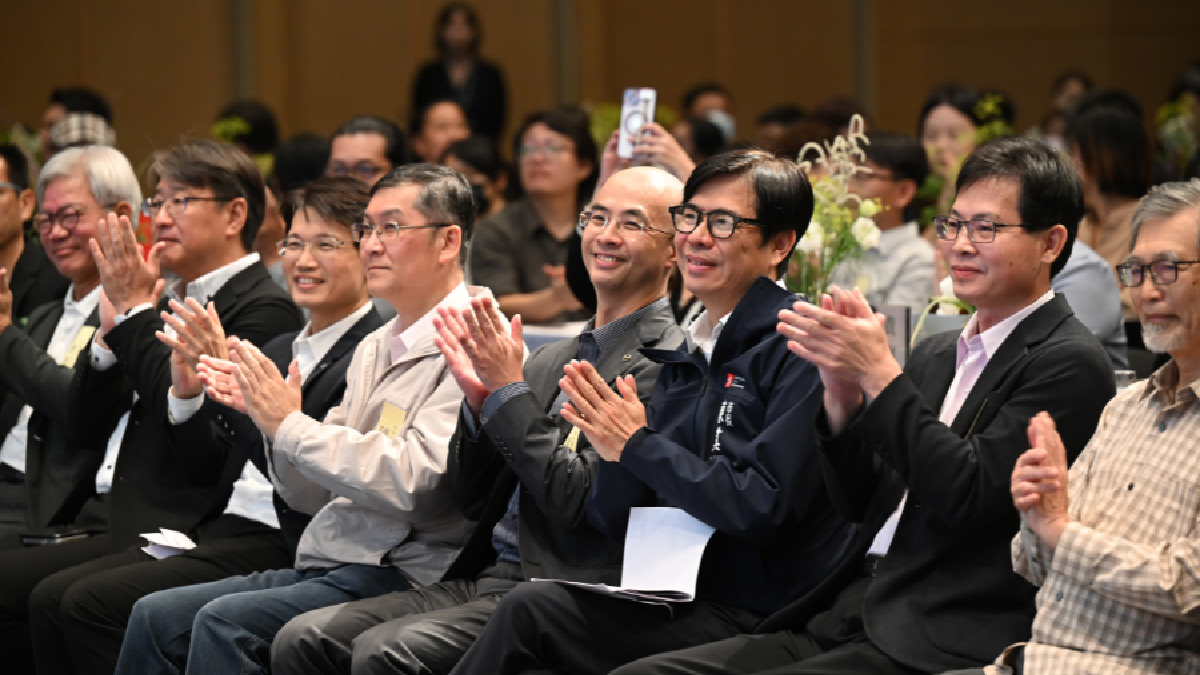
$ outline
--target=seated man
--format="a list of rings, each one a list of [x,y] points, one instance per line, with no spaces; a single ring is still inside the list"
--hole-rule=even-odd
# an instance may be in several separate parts
[[[71,282],[58,272],[37,239],[25,232],[37,205],[35,193],[31,188],[30,161],[21,148],[12,144],[0,144],[0,267],[9,271],[9,284],[13,297],[12,314],[14,323],[24,326],[35,308],[52,301],[61,301]]]
[[[363,116],[351,119],[336,130],[331,138],[326,174],[332,176],[349,176],[361,180],[369,187],[393,169],[408,162],[408,147],[403,132],[394,123],[379,117]]]
[[[774,282],[811,217],[814,196],[796,164],[761,151],[738,151],[717,156],[699,165],[686,182],[682,204],[672,207],[676,256],[685,284],[706,305],[680,350],[645,350],[647,357],[663,366],[648,407],[641,406],[630,378],[618,380],[619,394],[597,383],[592,365],[569,365],[562,386],[571,399],[562,416],[583,432],[602,458],[588,501],[589,522],[616,541],[624,541],[631,507],[672,506],[715,528],[699,566],[695,601],[663,607],[609,597],[555,583],[525,582],[502,599],[480,636],[453,673],[518,673],[531,670],[571,673],[605,673],[629,661],[666,650],[707,643],[751,630],[761,619],[811,590],[834,569],[851,542],[854,529],[836,513],[821,480],[814,421],[821,408],[821,387],[816,367],[787,355],[787,339],[775,332],[777,312],[797,299]]]
[[[920,233],[916,221],[920,214],[921,204],[916,198],[930,171],[926,151],[915,137],[894,132],[872,131],[867,134],[869,143],[863,146],[866,157],[862,164],[871,171],[854,174],[850,182],[850,189],[861,197],[879,199],[882,208],[871,217],[881,232],[878,244],[864,251],[859,258],[846,260],[833,271],[831,281],[843,288],[859,288],[872,306],[901,305],[910,307],[913,325],[935,293],[934,249]]]
[[[618,673],[933,673],[988,663],[1007,645],[1029,637],[1035,589],[1010,571],[1007,548],[1020,523],[1009,496],[1008,479],[1026,443],[1027,420],[1041,410],[1050,410],[1058,422],[1069,456],[1076,456],[1092,435],[1103,406],[1114,393],[1113,372],[1102,347],[1050,288],[1050,279],[1066,261],[1083,208],[1080,181],[1066,160],[1033,138],[1003,138],[979,146],[962,165],[951,215],[935,219],[941,252],[949,266],[955,295],[978,308],[963,331],[937,334],[918,344],[903,373],[889,352],[881,315],[874,316],[862,295],[836,291],[820,308],[800,303],[782,314],[780,332],[792,338],[791,349],[820,368],[825,386],[821,467],[837,508],[861,525],[854,555],[815,592],[770,617],[749,634],[697,648],[659,655],[621,669]]]
[[[1105,409],[1095,436],[1067,473],[1068,461],[1053,421],[1042,415],[1030,422],[1032,448],[1022,455],[1012,476],[1012,499],[1022,514],[1022,528],[1011,544],[1013,568],[1039,588],[1032,636],[1020,654],[1013,649],[1002,662],[1028,673],[1091,672],[1192,673],[1198,661],[1200,594],[1200,534],[1197,530],[1197,509],[1200,496],[1200,455],[1194,451],[1200,426],[1200,325],[1195,318],[1200,308],[1200,268],[1183,262],[1200,259],[1200,179],[1184,183],[1169,183],[1153,188],[1133,213],[1132,254],[1117,269],[1141,320],[1145,343],[1152,351],[1169,353],[1172,359],[1148,379],[1121,392]]]
[[[451,99],[439,99],[427,104],[414,115],[410,138],[413,151],[420,162],[436,163],[441,160],[447,147],[455,142],[470,137],[471,131],[465,114],[460,104]]]
[[[223,329],[214,309],[205,310],[189,298],[187,307],[170,303],[178,318],[164,317],[177,336],[159,335],[159,339],[175,349],[168,403],[170,417],[169,436],[178,452],[198,457],[217,455],[225,466],[225,452],[245,458],[225,511],[189,532],[198,547],[158,561],[136,546],[123,552],[127,565],[119,568],[105,560],[106,570],[83,576],[89,565],[73,568],[63,590],[57,623],[39,623],[35,643],[39,671],[59,673],[113,673],[132,606],[142,596],[160,590],[293,565],[298,538],[312,516],[290,508],[275,495],[266,476],[265,441],[248,417],[205,398],[193,365],[201,353],[225,354]],[[349,229],[367,206],[367,186],[351,178],[321,178],[305,187],[297,199],[297,212],[290,235],[277,244],[295,303],[309,312],[310,320],[302,331],[285,333],[268,342],[262,350],[284,372],[294,356],[301,371],[304,414],[321,418],[343,398],[346,371],[357,343],[383,323],[367,298],[365,272]],[[210,424],[221,431],[215,444]]]
[[[565,365],[575,358],[593,362],[607,383],[632,375],[649,394],[660,368],[636,351],[640,348],[676,348],[683,340],[664,297],[667,279],[675,264],[668,207],[681,201],[682,183],[662,170],[641,167],[620,172],[604,185],[580,219],[583,246],[598,298],[597,313],[580,336],[538,349],[523,367],[519,327],[509,336],[495,329],[503,322],[487,300],[461,317],[448,314],[440,322],[440,347],[466,396],[452,448],[449,476],[461,511],[478,524],[473,539],[440,584],[314,611],[294,619],[279,633],[271,650],[274,673],[448,673],[478,634],[501,596],[524,579],[551,578],[618,584],[623,547],[587,525],[585,503],[600,457],[559,415],[559,381]],[[479,326],[480,339],[473,338],[466,325]]]
[[[8,301],[0,300],[0,390],[7,392],[0,407],[0,433],[5,434],[0,449],[0,550],[22,547],[18,533],[44,529],[53,522],[78,479],[87,470],[83,453],[71,453],[66,449],[68,391],[79,349],[71,349],[77,338],[85,342],[98,325],[99,274],[86,244],[105,208],[100,200],[114,203],[108,207],[128,215],[140,202],[141,190],[130,168],[126,173],[99,170],[107,161],[128,167],[125,157],[113,149],[80,150],[52,159],[40,173],[38,192],[42,201],[42,214],[36,221],[42,242],[53,251],[53,264],[35,241],[24,242],[17,258],[6,263],[1,284],[9,289]],[[25,154],[15,146],[0,146],[1,174],[21,190],[10,198],[2,193],[9,190],[0,184],[0,233],[10,232],[21,246],[25,222],[34,210],[34,192],[29,190]],[[51,277],[69,282],[66,298],[44,298],[34,311],[28,300],[44,295],[41,289],[29,289],[30,283],[56,287]],[[90,192],[94,186],[102,194],[99,199]]]
[[[315,514],[299,541],[295,567],[158,592],[140,599],[134,607],[115,672],[133,674],[191,672],[268,672],[271,640],[285,623],[306,611],[435,582],[447,571],[474,528],[457,510],[443,476],[462,393],[434,342],[433,320],[437,307],[468,308],[472,297],[491,297],[487,290],[464,285],[461,259],[473,225],[474,207],[470,186],[460,174],[442,166],[419,164],[396,168],[373,186],[363,222],[353,225],[371,292],[390,301],[398,315],[362,341],[347,372],[346,396],[321,422],[303,414],[299,367],[293,363],[286,382],[271,361],[243,341],[233,346],[237,390],[256,426],[272,442],[268,462],[273,485],[292,508]]]

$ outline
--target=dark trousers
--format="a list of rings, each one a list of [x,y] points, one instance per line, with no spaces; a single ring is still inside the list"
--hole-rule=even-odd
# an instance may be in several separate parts
[[[137,546],[54,574],[38,584],[30,604],[30,623],[38,672],[55,674],[88,673],[111,675],[114,671],[133,605],[141,598],[153,592],[272,569],[289,568],[292,562],[282,535],[277,529],[236,516],[222,516],[200,528],[196,535],[199,545],[190,551],[162,560],[155,560]]]
[[[787,631],[762,635],[741,635],[707,645],[649,657],[614,671],[613,675],[748,675],[752,674],[789,675],[843,675],[867,673],[883,675],[915,675],[921,672],[907,667],[893,660],[873,645],[866,636],[862,621],[863,599],[872,576],[863,575],[850,584],[838,597],[831,609],[814,617],[802,633]]]
[[[501,598],[519,583],[520,565],[509,565],[515,569],[517,579],[486,577],[475,580],[454,580],[311,611],[293,619],[278,633],[272,646],[272,671],[275,675],[400,674],[444,675],[451,670],[479,635]]]
[[[499,603],[481,634],[453,671],[454,674],[513,674],[539,670],[579,675],[604,674],[631,661],[664,651],[682,649],[724,639],[750,630],[762,618],[745,611],[702,601],[665,606],[645,604],[606,596],[548,581],[521,583]]]

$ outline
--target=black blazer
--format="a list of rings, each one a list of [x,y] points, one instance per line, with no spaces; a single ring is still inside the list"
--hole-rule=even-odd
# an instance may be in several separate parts
[[[94,369],[87,353],[78,360],[69,398],[72,440],[77,447],[100,448],[90,475],[75,488],[80,504],[94,493],[94,474],[103,458],[103,450],[122,414],[131,412],[115,468],[111,493],[110,538],[115,552],[137,543],[139,534],[165,527],[185,532],[224,509],[244,459],[233,454],[209,453],[199,457],[178,453],[167,434],[167,393],[171,384],[169,368],[170,350],[154,336],[164,325],[157,311],[143,311],[131,316],[108,333],[105,340],[119,362],[104,371]],[[303,327],[303,317],[288,295],[273,282],[262,262],[256,262],[229,280],[212,298],[226,333],[261,345],[274,336]],[[214,446],[220,441],[210,436],[205,442]],[[130,405],[135,391],[140,397]],[[167,308],[165,298],[158,308]]]
[[[24,246],[9,275],[9,283],[13,298],[12,315],[14,323],[24,325],[31,319],[34,310],[52,301],[62,301],[70,285],[70,281],[60,274],[48,257],[41,245],[31,237],[25,237]]]
[[[823,470],[836,506],[848,517],[862,524],[856,553],[818,589],[763,621],[757,632],[801,631],[814,614],[823,610],[860,571],[869,544],[908,488],[908,500],[887,555],[880,563],[862,608],[869,639],[894,660],[928,673],[980,666],[994,660],[1008,645],[1030,639],[1036,589],[1011,570],[1010,544],[1021,522],[1008,490],[1015,460],[1029,447],[1026,428],[1031,417],[1046,409],[1052,415],[1072,461],[1091,438],[1104,406],[1115,392],[1111,363],[1097,339],[1075,317],[1060,295],[1022,320],[991,358],[949,428],[938,421],[938,413],[955,374],[957,330],[936,335],[917,345],[904,374],[888,385],[838,437],[823,439]]]
[[[264,439],[250,417],[219,404],[207,397],[200,411],[181,424],[168,426],[168,432],[178,456],[200,458],[209,453],[218,453],[222,467],[235,475],[222,477],[221,482],[236,480],[248,458],[264,476],[269,476]],[[302,387],[302,412],[313,419],[322,420],[329,410],[341,401],[346,387],[346,374],[356,347],[363,338],[385,324],[378,312],[374,308],[351,326],[323,357]],[[313,516],[291,509],[276,492],[273,501],[290,554],[294,558],[299,537]],[[272,360],[281,373],[286,374],[293,357],[292,343],[300,331],[293,331],[275,337],[262,348],[263,353]],[[226,461],[229,454],[235,455],[240,461]]]
[[[73,489],[99,460],[89,455],[88,451],[76,451],[67,441],[67,429],[73,422],[68,413],[68,395],[75,370],[69,365],[60,365],[45,351],[65,310],[60,298],[46,303],[33,310],[22,330],[14,325],[0,333],[0,385],[8,392],[0,409],[0,438],[6,437],[15,424],[24,405],[34,408],[29,420],[26,452],[26,492],[29,524],[34,530],[70,521],[75,513],[64,514],[63,509]],[[94,328],[99,326],[98,311],[94,310],[83,324]]]
[[[443,579],[473,578],[496,558],[492,542],[493,527],[505,513],[514,490],[521,484],[519,531],[520,554],[524,578],[552,578],[586,582],[616,584],[620,582],[623,545],[613,541],[587,523],[586,502],[598,464],[603,461],[581,433],[574,450],[563,444],[573,427],[560,417],[550,418],[547,413],[558,396],[564,365],[579,354],[579,337],[548,344],[536,350],[525,364],[524,373],[532,392],[508,400],[472,439],[461,416],[450,446],[448,475],[457,506],[467,518],[479,521],[470,540]],[[643,404],[647,404],[661,367],[638,352],[640,348],[674,349],[685,340],[668,307],[646,314],[611,345],[595,365],[600,376],[613,387],[618,376],[633,375]]]

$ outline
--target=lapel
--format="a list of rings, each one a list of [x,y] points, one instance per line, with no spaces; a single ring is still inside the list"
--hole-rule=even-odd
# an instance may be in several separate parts
[[[965,437],[972,428],[975,420],[991,395],[1005,379],[1010,369],[1027,355],[1030,347],[1044,341],[1063,320],[1073,314],[1062,295],[1056,295],[1053,299],[1035,311],[1019,323],[988,362],[964,402],[951,427],[956,434]]]
[[[561,366],[577,355],[579,348],[579,336],[558,341],[550,344],[543,348],[538,362],[548,364],[552,367],[525,368],[526,379],[535,395],[547,408],[551,405],[558,395],[559,389],[558,383],[563,374]]]
[[[63,300],[57,300],[49,310],[40,316],[33,316],[37,321],[31,321],[25,328],[30,338],[42,349],[47,348],[59,321],[64,313]],[[98,320],[98,311],[93,311],[89,321],[94,317]]]
[[[930,337],[936,339],[945,340],[945,343],[934,348],[928,358],[928,366],[925,376],[921,378],[919,388],[922,398],[930,408],[936,411],[940,410],[956,372],[957,346],[959,331],[944,337]]]
[[[264,280],[274,284],[270,279],[269,274],[260,260],[255,262],[231,278],[212,296],[211,300],[220,315],[223,315],[232,308],[238,306],[240,297],[253,289]]]
[[[378,328],[384,323],[376,310],[372,309],[347,330],[329,350],[315,367],[312,374],[302,387],[302,396],[307,397],[316,384],[328,370],[348,353],[352,352],[366,335]]]

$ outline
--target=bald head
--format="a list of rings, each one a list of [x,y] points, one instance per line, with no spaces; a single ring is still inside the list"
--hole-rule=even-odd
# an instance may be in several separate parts
[[[652,227],[668,232],[672,232],[670,215],[666,208],[682,203],[684,183],[668,172],[656,167],[643,166],[630,168],[614,173],[596,193],[593,204],[603,205],[606,195],[620,194],[623,199],[632,199],[645,205]]]

